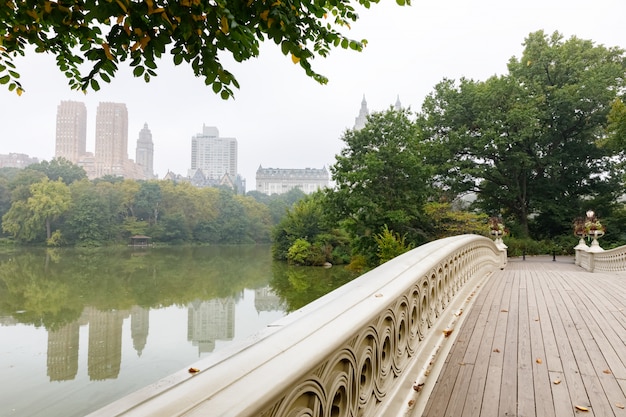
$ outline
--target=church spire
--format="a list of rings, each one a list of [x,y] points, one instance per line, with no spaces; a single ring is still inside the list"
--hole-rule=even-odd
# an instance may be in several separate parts
[[[398,111],[402,110],[402,106],[399,98],[399,94],[398,93],[397,99],[394,106],[396,111]]]
[[[367,107],[367,103],[364,94],[363,97],[359,114],[355,119],[355,121],[354,130],[358,130],[362,129],[365,125],[367,121],[367,116],[369,115],[369,111]]]

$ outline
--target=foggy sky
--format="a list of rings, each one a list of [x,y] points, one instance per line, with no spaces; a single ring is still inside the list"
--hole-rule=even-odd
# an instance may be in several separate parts
[[[363,52],[336,50],[327,58],[314,59],[312,67],[329,78],[329,83],[323,87],[310,78],[272,43],[262,45],[260,58],[225,66],[238,78],[241,87],[234,100],[224,101],[194,76],[189,66],[174,67],[168,54],[159,64],[158,75],[148,84],[133,77],[129,69],[122,66],[112,84],[101,83],[101,91],[84,94],[70,90],[64,75],[56,68],[53,56],[32,53],[17,63],[25,93],[20,97],[0,85],[0,153],[17,152],[48,160],[54,156],[56,107],[63,100],[85,101],[88,115],[87,150],[94,151],[95,115],[99,101],[125,102],[129,115],[129,157],[134,160],[136,141],[145,122],[153,134],[155,172],[161,179],[168,170],[185,175],[190,165],[191,136],[202,131],[203,124],[218,127],[221,136],[237,138],[239,149],[238,171],[246,178],[248,191],[255,188],[255,172],[259,166],[278,168],[319,168],[331,165],[342,144],[340,138],[345,130],[352,127],[364,95],[371,111],[382,111],[394,104],[398,95],[403,106],[418,111],[424,98],[441,79],[465,77],[480,80],[505,72],[508,59],[522,54],[522,43],[529,33],[542,29],[548,34],[558,30],[567,38],[574,36],[608,46],[626,47],[626,32],[623,19],[626,14],[626,3],[622,0],[600,0],[593,2],[574,0],[530,0],[515,3],[498,0],[472,0],[414,1],[411,7],[399,7],[391,0],[382,0],[380,4],[359,11],[360,19],[347,34],[354,39],[368,38],[368,45]]]

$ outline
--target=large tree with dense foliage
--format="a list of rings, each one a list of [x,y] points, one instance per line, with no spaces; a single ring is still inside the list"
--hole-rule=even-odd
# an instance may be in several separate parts
[[[612,105],[626,86],[626,57],[622,49],[606,47],[573,37],[565,41],[558,32],[549,36],[539,31],[528,35],[522,57],[509,60],[507,75],[492,77],[485,81],[462,79],[458,82],[444,79],[424,102],[421,121],[431,146],[430,160],[438,169],[438,183],[454,193],[476,192],[484,211],[495,213],[499,212],[516,220],[522,234],[528,234],[531,216],[541,233],[551,236],[565,232],[572,220],[586,208],[595,203],[601,211],[622,189],[614,170],[615,157],[619,155],[608,147],[597,146],[606,133],[607,117]]]
[[[205,83],[225,99],[233,95],[231,86],[238,87],[237,79],[222,64],[221,58],[229,54],[237,63],[258,56],[260,43],[267,39],[279,46],[283,54],[291,56],[292,61],[300,65],[307,75],[322,83],[326,83],[326,78],[312,69],[311,62],[316,56],[326,57],[332,48],[338,47],[360,51],[365,44],[365,40],[352,40],[342,33],[359,19],[352,2],[367,7],[379,0],[338,0],[330,2],[319,0],[294,1],[226,0],[213,1],[197,0],[120,0],[110,1],[88,0],[9,0],[0,3],[0,82],[20,94],[23,90],[12,57],[30,52],[29,45],[37,52],[48,52],[55,55],[59,69],[65,73],[73,90],[99,89],[99,80],[107,82],[115,75],[121,62],[129,61],[134,75],[148,81],[156,75],[157,61],[165,54],[171,54],[174,64],[188,63],[196,76],[204,78]],[[395,0],[401,5],[407,0]]]
[[[330,169],[337,188],[328,192],[331,210],[344,225],[354,239],[354,248],[357,253],[371,257],[371,263],[377,263],[375,256],[377,248],[375,236],[386,229],[401,236],[405,236],[408,242],[421,243],[426,239],[428,223],[424,217],[423,206],[429,196],[430,171],[424,162],[419,134],[408,110],[390,110],[370,115],[364,128],[360,130],[347,130],[341,139],[346,143]]]
[[[27,198],[14,201],[9,210],[3,217],[2,227],[4,231],[20,241],[29,242],[36,241],[42,231],[46,232],[45,237],[49,242],[52,237],[52,223],[68,210],[71,202],[71,194],[68,186],[60,180],[51,181],[45,176],[41,181],[34,183],[30,186],[30,194]]]

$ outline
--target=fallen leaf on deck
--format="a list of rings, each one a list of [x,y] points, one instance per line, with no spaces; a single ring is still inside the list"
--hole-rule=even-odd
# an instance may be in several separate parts
[[[602,372],[605,374],[609,374],[613,373],[608,369],[606,369]]]
[[[412,407],[414,405],[415,401],[413,400],[409,400],[408,405],[410,407]]]
[[[542,364],[542,360],[541,358],[537,358],[536,361],[537,364]]]
[[[424,385],[424,383],[419,383],[421,384],[417,384],[413,386],[413,388],[416,392],[420,392],[422,389]]]
[[[200,369],[192,367],[188,369],[188,372],[194,374],[200,372]]]
[[[616,403],[615,406],[621,409],[624,409],[625,407],[624,405],[620,403]]]
[[[375,297],[379,298],[383,296],[383,294],[379,293],[374,295],[376,296]]]
[[[586,407],[578,405],[575,405],[575,408],[580,411],[584,411],[586,412],[590,410]]]
[[[559,379],[555,379],[553,382],[553,384],[557,385],[561,383],[561,380]]]
[[[444,329],[443,332],[444,336],[446,337],[450,336],[450,335],[453,331],[453,329],[452,329],[446,328],[448,329]]]
[[[498,353],[501,351],[497,348],[496,348],[492,350],[494,351],[492,352]]]
[[[508,310],[506,309],[502,309],[501,312],[508,312]]]

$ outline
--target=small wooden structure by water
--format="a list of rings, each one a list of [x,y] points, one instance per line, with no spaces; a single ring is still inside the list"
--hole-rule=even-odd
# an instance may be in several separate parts
[[[129,246],[142,247],[150,246],[151,244],[151,237],[142,235],[135,235],[131,237],[130,236],[130,241]]]

